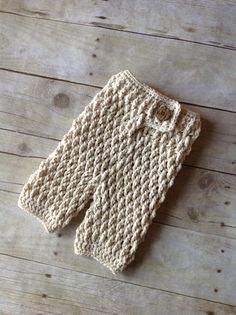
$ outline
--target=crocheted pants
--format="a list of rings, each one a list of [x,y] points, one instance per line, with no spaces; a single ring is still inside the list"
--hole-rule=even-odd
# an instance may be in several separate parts
[[[136,80],[130,72],[127,70],[114,75],[73,123],[71,128],[51,155],[41,163],[38,170],[32,174],[23,189],[18,202],[19,206],[39,218],[49,232],[62,228],[69,223],[71,219],[88,206],[91,198],[93,201],[87,210],[83,221],[76,231],[75,250],[77,254],[92,256],[109,268],[115,273],[123,270],[133,259],[139,243],[143,240],[160,204],[164,201],[167,190],[173,183],[175,177],[178,172],[185,157],[190,151],[193,141],[198,137],[200,130],[200,120],[199,115],[181,107],[178,102],[169,98]]]

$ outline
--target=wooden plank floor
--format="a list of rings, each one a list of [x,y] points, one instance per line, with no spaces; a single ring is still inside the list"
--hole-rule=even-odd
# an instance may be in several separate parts
[[[130,1],[124,0],[38,1],[0,0],[0,209],[1,213],[0,268],[0,314],[64,314],[78,314],[215,315],[236,315],[236,80],[236,2],[229,0],[171,0]],[[168,95],[177,99],[185,106],[201,114],[202,120],[202,132],[161,208],[137,254],[136,260],[121,274],[115,275],[91,258],[76,255],[72,252],[76,226],[83,220],[83,213],[59,233],[47,234],[39,222],[16,206],[19,193],[29,176],[54,149],[71,124],[92,98],[113,74],[128,69],[140,80]]]

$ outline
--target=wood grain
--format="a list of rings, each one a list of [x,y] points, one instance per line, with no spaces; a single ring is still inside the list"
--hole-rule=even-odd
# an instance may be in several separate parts
[[[229,315],[235,315],[235,308],[230,306],[183,296],[155,289],[130,284],[120,281],[73,271],[69,269],[51,266],[49,265],[8,256],[0,255],[0,276],[1,280],[0,297],[1,315],[9,314],[9,309],[13,315],[43,314],[63,314],[77,315],[122,314],[139,315],[143,314],[156,315],[157,311],[163,315],[176,314],[176,310],[181,310],[181,314],[204,315],[208,314]]]
[[[118,280],[134,284],[184,295],[227,304],[235,305],[235,268],[234,264],[236,252],[236,240],[213,235],[200,233],[184,229],[153,223],[149,230],[144,243],[140,245],[136,259],[122,274],[115,276],[105,267],[93,259],[75,255],[73,251],[73,243],[76,228],[83,218],[82,213],[68,226],[58,233],[48,234],[37,220],[23,211],[18,209],[16,205],[17,194],[0,191],[1,200],[5,200],[5,206],[1,208],[2,217],[0,224],[2,235],[0,243],[0,253],[7,255],[19,257],[58,267]]]
[[[54,139],[59,141],[70,127],[73,119],[79,115],[99,89],[71,83],[34,77],[0,70],[0,128],[7,129],[30,134],[37,136]],[[188,165],[229,173],[236,174],[236,114],[227,112],[183,104],[185,106],[194,111],[199,112],[202,118],[202,131],[200,137],[194,145],[192,152],[185,162]],[[52,145],[48,150],[38,148],[34,155],[46,157],[53,147]],[[20,154],[24,153],[21,148],[15,147],[14,152]],[[3,139],[1,151],[4,150],[4,142],[10,142]],[[30,155],[30,151],[26,153]]]
[[[206,1],[202,0],[197,2],[193,0],[168,1],[162,0],[158,1],[154,0],[150,0],[145,3],[139,0],[128,1],[124,0],[118,1],[95,1],[91,0],[69,1],[66,2],[62,0],[56,1],[40,1],[36,2],[32,0],[24,1],[12,0],[8,1],[0,0],[0,7],[2,11],[40,18],[58,20],[73,23],[98,26],[122,31],[137,32],[150,35],[196,42],[232,49],[236,49],[235,25],[236,9],[236,2],[228,0],[223,1],[219,0]]]
[[[169,315],[236,315],[235,293],[236,273],[235,269],[236,251],[236,111],[235,101],[236,65],[236,40],[235,31],[236,3],[229,0],[195,1],[191,0],[127,1],[94,0],[68,1],[32,1],[0,0],[0,197],[1,229],[0,250],[0,313],[5,315],[14,314],[69,314],[96,315],[100,314]],[[52,151],[70,127],[73,119],[78,116],[93,97],[112,75],[127,68],[141,81],[182,102],[184,106],[202,115],[202,132],[185,164],[160,209],[144,241],[138,249],[136,260],[121,274],[115,276],[106,268],[93,259],[74,255],[73,244],[76,229],[83,219],[85,212],[80,213],[65,229],[49,235],[36,219],[17,207],[18,195],[29,176]]]
[[[176,98],[180,101],[235,111],[236,55],[234,51],[221,49],[198,44],[121,32],[98,28],[19,16],[1,13],[0,17],[1,55],[0,64],[1,68],[29,73],[97,86],[103,86],[110,76],[128,67],[138,79],[156,88],[170,96]]]
[[[236,215],[235,211],[236,197],[236,185],[235,176],[208,171],[203,170],[190,167],[184,167],[176,179],[175,184],[168,193],[165,202],[158,211],[158,215],[155,221],[160,223],[211,234],[223,236],[236,239]],[[1,178],[0,189],[18,194],[22,186],[27,180],[30,174],[38,168],[40,162],[50,154],[55,148],[57,144],[54,140],[25,135],[7,131],[0,130],[0,157],[1,161],[0,170]],[[14,183],[19,184],[16,191]],[[5,201],[1,199],[1,202],[7,202]]]

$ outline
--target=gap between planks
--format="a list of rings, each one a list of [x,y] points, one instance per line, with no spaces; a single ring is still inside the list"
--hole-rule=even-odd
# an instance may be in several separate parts
[[[234,111],[233,87],[234,73],[233,61],[236,56],[231,50],[223,51],[213,47],[208,47],[190,43],[180,43],[176,41],[167,41],[161,38],[151,38],[131,34],[114,32],[99,28],[92,28],[88,31],[88,26],[73,25],[45,20],[14,16],[10,14],[2,14],[2,23],[5,29],[2,62],[2,68],[28,72],[32,72],[50,77],[57,77],[70,81],[82,82],[96,86],[103,86],[105,80],[113,74],[127,67],[137,76],[142,77],[143,81],[152,86],[158,87],[163,93],[167,92],[169,96],[173,95],[183,102],[212,105],[212,107],[228,108]],[[121,52],[129,45],[133,50],[128,49],[126,54],[122,54],[122,59],[120,59]],[[32,34],[37,26],[37,40]],[[111,63],[109,57],[111,52],[115,61]],[[35,54],[28,55],[31,50],[30,46],[35,50]],[[101,52],[100,56],[91,53],[97,50]],[[101,46],[96,40],[102,37]],[[220,71],[217,63],[225,70]],[[159,78],[158,72],[162,73],[162,79]],[[211,72],[215,75],[207,79]],[[19,25],[13,29],[12,25]],[[79,37],[84,40],[78,42]],[[56,53],[60,49],[60,56]],[[174,74],[169,76],[169,71]],[[166,91],[168,84],[170,88]],[[144,64],[146,71],[143,70]]]
[[[11,132],[14,132],[19,134],[26,135],[43,139],[52,140],[58,142],[61,140],[61,136],[57,138],[45,135],[37,134],[31,132],[19,131],[14,129],[14,127],[9,128],[4,126],[5,127],[0,127],[0,130]],[[206,165],[195,165],[191,163],[184,163],[185,166],[187,166],[204,170],[211,171],[223,174],[231,175],[235,175],[233,171],[233,169],[229,168],[228,171],[223,169],[217,169],[212,167],[213,164],[206,163]],[[228,113],[228,111],[226,110],[215,108],[204,107],[199,105],[200,109],[201,108],[206,108],[210,112],[216,110],[220,111],[222,113]],[[24,155],[24,156],[19,154],[18,156],[27,157],[38,158],[42,158],[40,159],[47,158],[39,155],[34,156]],[[6,111],[1,111],[0,109],[0,112],[5,113],[9,115],[14,115],[16,114]],[[5,71],[5,70],[2,72],[16,73],[21,75],[25,75],[24,74],[13,71]],[[44,80],[48,80],[49,79],[45,77],[41,78],[40,76],[35,75],[35,76],[31,76],[33,77],[39,78]],[[184,104],[189,105],[194,107],[198,105],[190,104],[182,102],[182,104]],[[70,83],[76,86],[80,86],[80,84],[78,83]],[[2,153],[11,154],[11,152],[6,151],[2,151]],[[95,87],[88,85],[85,86],[93,89]],[[54,80],[56,81],[63,82],[63,80]],[[228,135],[228,133],[223,133],[221,134],[224,135]],[[24,117],[21,115],[17,115],[15,116]],[[233,137],[233,135],[229,134],[230,137]],[[25,76],[31,77],[29,74]],[[219,118],[221,117],[220,115]],[[232,152],[232,147],[231,150]],[[234,163],[233,161],[232,164]]]
[[[219,48],[227,50],[236,51],[236,48],[232,47],[221,46],[216,44],[211,44],[198,41],[190,40],[177,37],[176,36],[166,35],[151,34],[143,32],[134,31],[114,28],[110,26],[97,22],[98,23],[84,23],[64,21],[59,19],[46,18],[44,17],[30,16],[26,14],[13,12],[9,11],[0,10],[0,13],[7,14],[15,15],[16,16],[39,20],[52,21],[60,23],[89,27],[98,28],[120,32],[128,33],[136,35],[141,35],[151,37],[160,38],[168,40],[174,40],[179,41],[196,44],[206,46]]]
[[[159,208],[158,207],[156,217],[153,221],[152,224],[163,226],[167,226],[172,228],[177,229],[184,231],[190,231],[197,234],[204,235],[214,236],[218,238],[227,239],[234,241],[236,240],[234,237],[223,235],[211,233],[209,233],[205,231],[198,231],[193,229],[178,225],[167,223],[160,221],[159,217],[158,216],[158,212]],[[0,192],[2,192],[10,194],[14,194],[18,196],[21,194],[19,192],[15,192],[10,190],[0,189]],[[225,224],[224,225],[225,227],[236,228],[236,226],[232,226]],[[26,214],[31,215],[31,213],[28,213],[26,210]],[[9,182],[6,183],[13,184],[15,183]],[[22,186],[25,184],[16,184]],[[212,221],[208,221],[208,223],[212,223]],[[0,181],[0,182],[4,182],[5,181]],[[74,216],[74,218],[72,220],[76,218]],[[161,214],[160,212],[159,214]]]
[[[223,154],[223,152],[219,152],[215,151],[217,148],[213,146],[213,152],[211,152],[212,149],[210,145],[209,153],[207,150],[207,154],[211,153],[213,159],[212,161],[214,161],[214,155],[212,155],[214,152],[218,154],[220,154],[217,159],[223,159],[221,160],[227,162],[228,167],[222,167],[222,162],[219,162],[219,168],[217,162],[216,164],[207,162],[207,159],[205,162],[200,160],[200,163],[195,163],[195,160],[190,159],[190,160],[185,161],[188,163],[184,163],[184,165],[204,170],[217,172],[223,174],[231,175],[235,175],[234,170],[234,161],[232,161],[232,166],[230,166],[231,161],[228,161],[227,158],[226,154]],[[57,138],[52,135],[54,134],[46,134],[46,135],[39,133],[35,133],[31,130],[25,131],[23,127],[23,130],[18,130],[18,128],[13,126],[9,127],[4,125],[4,127],[0,127],[0,130],[14,133],[19,134],[26,135],[43,139],[52,140],[58,142],[60,141],[62,136],[62,131],[60,134],[61,136]],[[222,127],[220,124],[216,129],[216,130],[214,134],[214,139],[218,136],[217,133],[218,132],[220,136],[224,136],[224,142],[225,144],[230,142],[231,146],[229,151],[226,147],[224,148],[228,150],[228,155],[233,154],[235,147],[236,142],[234,141],[233,140],[234,135],[231,130],[229,124],[226,125],[225,126],[223,122]],[[213,125],[217,122],[218,125],[218,121],[224,121],[225,119],[229,119],[231,120],[232,128],[233,126],[234,116],[229,115],[228,111],[220,109],[218,115],[216,111],[214,114],[215,109],[212,108],[199,106],[199,108],[205,108],[202,112],[203,118],[203,123],[205,120],[205,113],[208,113],[206,117],[206,121],[208,121],[210,116],[209,115],[211,112],[213,116],[217,118],[213,118]],[[99,89],[92,86],[88,86],[91,90],[88,90],[89,95],[86,94],[87,88],[87,85],[86,88],[81,90],[83,92],[78,94],[80,95],[84,95],[85,99],[82,100],[88,102],[92,96],[94,92],[93,89]],[[83,85],[81,85],[81,87],[79,83],[69,83],[73,85],[63,85],[63,89],[67,90],[67,87],[70,93],[70,86],[73,90],[73,88],[78,89],[75,87],[79,86],[79,92]],[[46,158],[46,156],[41,156],[41,153],[38,152],[38,154],[34,156],[30,155],[19,154],[18,156],[26,157],[39,158]],[[65,126],[69,125],[68,121],[70,122],[70,119],[73,119],[75,112],[73,115],[65,116],[64,116],[67,120],[62,122],[66,122]],[[45,78],[40,78],[41,82],[40,84],[45,81],[44,85],[50,83],[49,87],[51,88],[51,82],[47,81],[49,79]],[[15,115],[14,112],[8,111],[0,110],[0,112],[10,115]],[[31,119],[27,117],[30,123],[39,123],[39,121]],[[12,75],[16,73],[14,71],[5,71],[5,72],[10,74],[10,79]],[[10,154],[13,153],[6,150],[2,150],[2,153],[6,153]],[[34,77],[38,78],[38,76],[34,76],[26,75],[25,80],[28,76],[28,78]],[[31,95],[30,93],[27,97],[34,97],[35,92]],[[197,148],[202,148],[202,144],[200,140],[199,145]],[[16,115],[17,117],[24,118],[23,114],[19,115]],[[20,73],[20,74],[16,72],[17,75],[22,75],[24,80],[24,74]],[[52,84],[54,81],[56,82],[60,82],[61,80],[52,80]],[[54,92],[58,93],[61,90],[56,89]],[[76,115],[80,113],[80,110],[76,110]],[[218,127],[223,128],[223,133],[222,133],[220,128]],[[46,104],[48,104],[48,99],[46,98]],[[219,145],[221,145],[221,140],[219,140]],[[4,92],[4,88],[2,92],[4,97]],[[81,107],[81,111],[83,109],[84,105]],[[190,106],[194,107],[197,105],[191,105]],[[16,78],[13,76],[14,80],[16,81]],[[13,81],[13,85],[17,82]],[[50,92],[49,96],[53,96]],[[5,85],[8,81],[8,78],[5,83]],[[181,103],[183,104],[190,105],[186,103]],[[31,82],[29,80],[25,82]],[[36,82],[31,84],[34,84],[38,81],[34,81]],[[46,96],[47,98],[48,96],[46,92]],[[20,152],[16,152],[16,156],[18,153]],[[211,126],[206,125],[210,128]],[[77,94],[76,96],[75,100],[76,98],[77,100]],[[223,113],[227,113],[226,115]],[[209,129],[210,131],[211,133],[211,129]],[[89,98],[89,100],[86,99]],[[34,104],[37,105],[37,103]],[[215,165],[215,167],[212,166]],[[27,101],[28,103],[28,98]],[[208,133],[207,136],[208,138]]]
[[[61,267],[63,266],[54,265],[40,261],[35,260],[17,256],[12,255],[4,253],[0,253],[1,256],[3,256],[17,259],[21,260],[35,263],[46,266],[55,267],[59,269],[76,272],[76,273],[90,275],[88,276],[92,276],[103,279],[110,280],[117,282],[134,285],[134,286],[146,288],[167,293],[174,294],[180,296],[186,297],[208,302],[212,302],[218,304],[220,304],[226,306],[235,307],[235,305],[225,303],[203,298],[193,296],[181,293],[168,290],[166,290],[150,286],[144,285],[143,285],[136,283],[110,277],[102,276],[97,274],[75,270],[71,268]]]
[[[94,88],[98,88],[101,89],[104,87],[102,86],[85,83],[70,80],[54,77],[50,76],[46,76],[34,73],[27,72],[10,69],[6,68],[0,67],[0,71],[4,71],[8,72],[15,73],[23,75],[30,76],[38,78],[46,79],[51,80],[68,83],[78,85]],[[226,109],[210,106],[205,105],[201,104],[179,101],[182,104],[184,104],[197,107],[209,109],[221,111],[231,113],[236,113],[236,110],[234,111]]]
[[[218,170],[206,168],[198,166],[187,164],[183,163],[182,165],[186,167],[189,167],[202,170],[208,171],[221,174],[236,176],[236,174],[231,173]],[[10,152],[4,151],[0,151],[0,154],[5,154],[18,157],[34,159],[39,159],[43,160],[47,159],[45,157],[37,156],[23,155]],[[36,136],[32,134],[20,132],[13,130],[8,129],[0,128],[0,130],[5,130],[9,132],[14,132],[35,137],[46,139],[50,140],[50,138],[44,137],[39,136],[41,135],[36,135]],[[52,139],[59,143],[60,141],[61,140]]]

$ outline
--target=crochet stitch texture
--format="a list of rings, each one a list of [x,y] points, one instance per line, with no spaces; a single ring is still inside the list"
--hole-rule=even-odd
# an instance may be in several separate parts
[[[81,114],[73,122],[72,126],[52,154],[40,164],[39,169],[31,176],[21,192],[18,203],[21,208],[28,211],[42,221],[46,229],[50,232],[63,228],[83,209],[89,205],[83,221],[77,229],[74,246],[76,254],[92,256],[116,273],[121,271],[133,260],[139,244],[144,238],[149,226],[154,218],[158,208],[165,198],[167,190],[171,187],[186,155],[190,153],[191,147],[200,132],[200,119],[199,115],[180,106],[178,102],[137,81],[127,69],[111,77],[107,84],[93,99]]]

